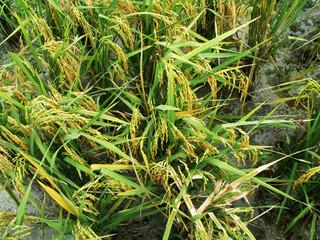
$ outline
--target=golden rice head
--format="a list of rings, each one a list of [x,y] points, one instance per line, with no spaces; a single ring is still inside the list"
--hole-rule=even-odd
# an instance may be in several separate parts
[[[183,173],[185,172],[180,169],[183,167],[179,166],[178,167],[179,174],[180,180],[181,180],[183,184],[188,184],[186,183],[190,180],[187,180],[187,178],[192,180],[192,179],[189,168],[187,163],[181,159],[179,159],[179,162],[182,163],[183,166],[185,171],[187,172],[188,176],[187,176]]]
[[[190,84],[188,80],[184,74],[179,68],[173,66],[172,64],[168,63],[165,67],[167,76],[171,78],[172,78],[175,97],[177,102],[178,107],[183,110],[187,110],[188,111],[193,112],[193,108],[197,106],[196,104],[198,100],[193,90],[191,89]]]
[[[22,130],[19,128],[22,127],[24,133],[29,137],[31,137],[33,129],[32,131],[32,129],[29,125],[25,125],[21,123],[18,124],[15,119],[9,116],[8,117],[8,123],[9,123],[16,127],[16,129],[22,133]]]
[[[13,74],[11,74],[9,70],[7,69],[9,68],[2,68],[0,71],[0,79],[2,79],[2,81],[0,81],[0,87],[5,87],[6,85],[5,86],[5,82],[4,80],[8,81],[9,85],[10,85],[14,86],[12,85],[16,84],[16,80]]]
[[[155,99],[151,97],[149,97],[147,101],[149,109],[153,109],[157,106],[155,106],[156,102],[155,104]],[[153,122],[157,122],[156,111],[152,111],[151,114],[151,115]]]
[[[195,103],[199,101],[196,100],[198,100],[194,92],[191,88],[189,82],[185,77],[184,74],[178,74],[177,77],[178,75],[177,81],[180,86],[179,90],[180,94],[177,95],[177,101],[180,102],[180,106],[186,106],[186,110],[185,108],[183,109],[191,112],[193,112],[193,108],[196,107]]]
[[[96,112],[99,112],[99,107],[98,109],[97,103],[92,97],[87,95],[83,98],[82,98],[80,102],[82,107],[86,108],[88,110]],[[77,96],[77,95],[81,95],[83,93],[79,92],[77,92],[73,93]]]
[[[304,182],[306,182],[313,176],[319,172],[320,172],[320,166],[316,167],[310,169],[304,174],[295,182],[295,186]]]
[[[190,41],[194,40],[194,39],[189,33],[187,29],[183,26],[177,25],[179,26],[177,26],[173,28],[168,28],[166,31],[166,36],[165,34],[162,38],[163,41],[167,40],[165,41],[173,42],[177,40],[180,40],[181,42]],[[190,47],[188,48],[184,48],[184,49],[189,51],[193,49],[194,48]]]
[[[58,19],[58,12],[55,6],[51,4],[50,0],[48,3],[48,5],[49,11],[51,15],[51,19],[55,22],[55,27],[60,31],[61,31],[61,27]]]
[[[258,149],[254,147],[250,147],[249,152],[249,158],[252,162],[252,166],[256,165],[259,157],[260,154],[261,156],[261,151],[258,151]]]
[[[104,141],[108,142],[111,140],[107,138],[109,137],[105,135],[104,135],[99,131],[95,129],[91,128],[87,128],[85,131],[85,133],[97,138]],[[91,148],[92,148],[96,149],[98,146],[95,142],[90,140],[86,139],[87,142],[88,140],[91,146]],[[106,151],[108,155],[109,154],[111,155],[108,157],[115,156],[116,156],[114,152],[107,149]]]
[[[134,38],[132,33],[131,26],[129,22],[126,17],[122,14],[118,12],[119,13],[115,13],[111,16],[113,17],[114,21],[118,22],[121,24],[116,24],[111,26],[110,29],[114,34],[115,37],[119,37],[121,40],[124,46],[128,48],[132,51],[134,50]]]
[[[25,87],[25,85],[21,86],[17,86],[11,85],[13,86],[9,86],[3,87],[2,86],[1,91],[12,98],[16,100],[23,105],[25,105],[27,104],[29,100],[26,96],[27,91],[28,92],[30,93],[34,93],[36,92],[35,88],[29,87]],[[31,90],[28,89],[33,89]]]
[[[25,189],[23,183],[27,174],[27,169],[24,167],[28,165],[25,163],[25,158],[20,155],[17,155],[13,160],[16,166],[14,171],[15,175],[15,179],[13,179],[13,184],[15,188],[19,193],[20,195],[24,196],[25,192]]]
[[[105,41],[104,42],[109,49],[115,54],[122,64],[125,71],[126,72],[128,72],[129,69],[127,61],[127,58],[123,50],[120,46],[109,39],[105,38],[102,38],[101,41]],[[119,67],[117,63],[115,66],[115,67]],[[116,69],[114,70],[118,70],[120,69]]]
[[[134,2],[130,0],[119,0],[115,7],[120,12],[122,12],[126,14],[131,14],[137,12],[137,10],[136,10]],[[105,3],[108,7],[110,3],[109,1],[105,1]]]
[[[159,136],[161,143],[161,148],[163,151],[164,144],[168,142],[168,135],[169,137],[168,130],[169,132],[166,118],[162,117],[160,117],[160,120],[158,125],[159,127]]]
[[[141,114],[138,108],[134,108],[133,110],[132,117],[130,123],[130,134],[132,141],[131,140],[131,145],[135,150],[138,146],[139,140],[135,140],[137,131],[140,125],[141,119]]]
[[[55,135],[59,126],[60,126],[64,132],[68,132],[68,127],[70,127],[79,130],[86,124],[89,120],[79,114],[63,111],[62,106],[52,99],[47,98],[41,95],[28,103],[27,107],[29,114],[26,118],[30,122],[27,122],[35,128],[41,129],[46,132],[53,136]],[[62,124],[64,122],[67,124]]]
[[[101,184],[99,184],[99,177],[95,177],[95,180],[93,181],[88,182],[73,193],[72,198],[74,198],[79,195],[79,196],[84,192],[89,192],[92,187],[95,191],[96,190],[100,187],[101,187]],[[106,186],[104,184],[102,188]]]
[[[76,1],[79,3],[72,3],[71,1],[67,1],[63,0],[65,1],[60,1],[60,7],[65,11],[66,15],[70,18],[70,22],[76,23],[74,26],[76,27],[81,26],[84,31],[89,39],[92,48],[95,48],[94,32],[96,31],[92,25],[86,20],[82,12],[78,9],[77,5],[81,5],[84,3]]]
[[[15,220],[16,214],[11,212],[5,211],[1,211],[0,214],[0,231],[6,230],[5,229],[4,227],[10,227],[10,223]],[[13,224],[12,225],[13,227]]]
[[[239,128],[236,129],[240,132],[240,133],[242,137],[240,148],[243,149],[248,149],[250,145],[250,142],[249,135],[241,129]]]
[[[244,166],[246,164],[246,160],[248,160],[252,161],[252,165],[255,165],[258,159],[258,157],[259,153],[257,148],[252,146],[250,146],[250,139],[248,134],[241,129],[239,128],[235,129],[238,130],[240,132],[242,139],[239,148],[235,154],[235,156],[237,159],[239,165],[241,160]],[[229,143],[231,144],[235,141],[233,140]]]
[[[118,64],[112,64],[112,70],[108,71],[109,77],[110,75],[110,80],[111,80],[115,88],[116,86],[117,88],[126,84],[128,83],[127,78],[125,74],[125,72],[121,64],[117,63]]]
[[[26,140],[21,136],[15,134],[10,131],[10,130],[3,126],[0,126],[0,132],[7,141],[15,145],[16,145],[25,150],[29,150],[30,147]]]
[[[217,99],[217,95],[218,89],[217,84],[217,80],[216,80],[214,75],[209,75],[208,79],[207,77],[211,90],[211,92],[213,99]],[[213,101],[214,106],[215,105],[215,101]]]
[[[159,143],[162,150],[164,149],[164,145],[168,142],[168,130],[167,121],[165,117],[160,115],[154,114],[155,126],[156,131],[155,132],[154,136],[153,143],[151,146],[151,150],[152,158],[155,159],[155,157],[159,149]]]
[[[167,170],[167,161],[165,160],[154,164],[151,168],[150,170],[151,172],[151,177],[153,181],[162,186],[167,190],[167,198],[169,199],[171,196],[171,190],[170,186],[168,182],[169,178],[169,174]]]
[[[121,193],[128,191],[131,191],[132,189],[132,187],[122,182],[116,180],[112,178],[106,177],[106,178],[109,183],[109,185],[108,192],[112,194],[115,197],[112,199],[116,199],[119,197],[117,196],[120,192]]]
[[[96,235],[96,234],[90,227],[85,224],[81,223],[79,219],[78,218],[77,223],[73,230],[73,235],[75,236],[76,240],[84,240],[95,239],[99,239],[98,235]]]
[[[67,44],[66,44],[62,41],[57,41],[52,39],[44,44],[42,48],[48,51],[51,57],[53,58],[57,52],[61,50],[61,46],[65,45],[69,48],[63,53],[65,54],[59,54],[59,58],[58,56],[56,63],[58,66],[60,70],[60,74],[61,82],[59,88],[62,88],[62,85],[65,85],[68,89],[73,88],[76,78],[80,87],[81,86],[81,80],[78,76],[80,65],[81,52],[80,51],[77,47],[76,45],[71,46]]]
[[[8,169],[13,172],[14,172],[15,167],[12,161],[10,160],[11,158],[7,150],[0,145],[0,169],[1,173],[5,175],[6,176],[10,176]]]
[[[202,138],[196,138],[198,139],[193,139],[194,142],[198,147],[204,151],[204,156],[208,157],[212,157],[217,155],[219,152],[219,150],[214,146],[204,139]]]
[[[58,90],[59,89],[57,89],[51,85],[49,85],[50,91],[50,96],[53,101],[58,103],[59,102],[60,102],[66,99],[65,98]],[[78,92],[73,92],[73,94],[75,94]]]
[[[190,143],[185,135],[174,125],[172,125],[172,133],[173,133],[176,144],[178,144],[179,140],[182,140],[183,144],[181,146],[186,152],[188,154],[192,156],[196,159],[198,158],[197,155],[194,150],[195,146],[194,146]]]
[[[238,22],[242,22],[244,18],[246,15],[247,10],[245,4],[242,3],[238,1],[232,0],[223,0],[221,1],[217,1],[215,5],[215,9],[216,9],[218,14],[224,17],[222,18],[217,18],[216,21],[216,27],[217,35],[221,35],[221,34],[238,26]],[[236,34],[233,35],[236,36]]]
[[[77,162],[84,166],[89,167],[89,165],[87,164],[86,160],[80,157],[75,151],[76,150],[74,150],[70,148],[66,145],[64,145],[64,149],[66,150],[66,154],[71,158]]]
[[[310,106],[310,101],[315,97],[313,96],[317,96],[318,99],[320,95],[320,85],[317,80],[311,79],[307,79],[307,83],[303,89],[300,92],[297,98],[296,99],[295,105],[298,106],[299,103],[303,103],[305,100]],[[307,108],[307,106],[304,107]]]
[[[94,17],[94,16],[93,12],[92,7],[96,6],[98,4],[98,0],[84,0],[85,3],[88,8],[89,6],[89,11],[91,16]]]
[[[236,134],[235,130],[233,129],[226,129],[227,133],[228,131],[229,136],[228,143],[231,145],[233,145],[236,140],[237,135]]]
[[[246,162],[245,161],[247,156],[244,152],[240,151],[233,150],[232,155],[233,153],[233,156],[237,162],[238,166],[242,163],[244,166]]]
[[[43,18],[39,18],[33,11],[33,14],[28,18],[31,20],[30,23],[30,29],[34,30],[32,31],[36,30],[36,32],[34,32],[34,37],[37,37],[40,32],[43,37],[44,37],[46,41],[51,41],[49,40],[53,38],[53,34],[52,31]]]
[[[38,93],[33,84],[31,84],[29,80],[18,65],[14,65],[9,67],[0,70],[0,76],[1,80],[0,83],[1,91],[6,92],[8,92],[6,94],[10,96],[16,100],[19,100],[21,104],[25,105],[27,101],[29,101],[25,95],[27,93],[36,94]],[[22,57],[20,59],[26,67],[27,69],[28,67],[30,71],[32,71],[28,62]]]
[[[221,77],[233,84],[234,85],[229,85],[229,90],[230,88],[232,92],[234,90],[234,86],[238,86],[238,92],[242,92],[241,93],[240,101],[244,101],[246,99],[250,86],[250,82],[248,76],[242,72],[239,68],[234,68],[232,69],[227,69],[220,71],[219,72]]]
[[[79,205],[83,206],[82,211],[92,214],[96,216],[100,213],[99,212],[94,206],[94,203],[98,201],[100,199],[94,196],[94,195],[87,192],[86,193],[81,195],[82,196],[75,196],[75,199],[78,201]]]
[[[154,134],[154,138],[153,138],[150,151],[151,153],[152,159],[154,159],[155,160],[157,152],[158,152],[158,143],[160,134],[159,133],[159,128],[156,128],[156,130]]]
[[[164,26],[168,26],[175,20],[172,18],[176,18],[176,16],[168,9],[168,5],[166,5],[164,12],[162,16],[161,21],[163,25],[164,28]],[[155,13],[159,14],[162,13],[163,7],[163,1],[155,1],[153,7],[152,11]],[[160,19],[156,17],[152,19],[155,27],[155,32],[159,29],[160,25]],[[169,2],[168,0],[167,2]]]
[[[14,240],[21,239],[28,236],[32,231],[33,228],[29,226],[23,225],[16,225],[16,219],[15,216],[17,215],[9,212],[0,212],[0,230],[3,231],[1,234],[2,239],[10,240]],[[8,220],[11,219],[13,220]]]

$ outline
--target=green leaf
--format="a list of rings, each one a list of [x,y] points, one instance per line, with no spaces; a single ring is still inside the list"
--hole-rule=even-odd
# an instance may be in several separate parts
[[[65,161],[72,165],[73,166],[77,169],[82,171],[92,176],[96,176],[96,174],[94,173],[87,167],[74,160],[69,157],[65,157],[64,160]]]
[[[128,160],[134,164],[144,169],[144,168],[138,161],[133,158],[132,158],[122,151],[117,147],[113,144],[104,140],[102,140],[98,138],[94,137],[84,133],[80,133],[80,135],[85,137],[93,141],[110,150],[114,152],[120,156]]]
[[[28,186],[27,190],[26,190],[22,201],[19,207],[16,218],[16,225],[22,225],[24,218],[26,214],[27,204],[31,189],[33,183],[33,179],[32,179]]]
[[[205,43],[204,43],[199,47],[183,56],[184,61],[185,60],[188,60],[193,57],[205,51],[209,50],[214,46],[215,46],[225,39],[226,38],[237,32],[240,29],[248,25],[257,19],[254,19],[242,25],[227,32],[222,34],[211,40]],[[176,60],[173,64],[173,65],[177,65],[181,63],[183,61],[181,60]]]
[[[126,184],[138,190],[142,193],[146,193],[153,196],[157,196],[149,190],[133,182],[127,178],[127,177],[117,173],[109,169],[110,168],[101,167],[101,173],[105,174],[112,178],[113,178],[116,180]]]
[[[155,109],[165,111],[169,110],[176,111],[182,111],[180,109],[172,106],[166,105],[157,105],[159,106],[155,107]]]
[[[309,211],[310,211],[310,207],[308,206],[304,208],[290,223],[284,231],[282,235],[283,238],[287,232],[294,226],[292,225],[295,225],[299,220],[300,219]],[[312,204],[311,206],[313,206]]]

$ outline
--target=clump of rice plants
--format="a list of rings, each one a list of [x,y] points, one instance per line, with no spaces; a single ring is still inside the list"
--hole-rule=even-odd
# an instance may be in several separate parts
[[[264,147],[250,145],[248,134],[240,126],[255,123],[248,120],[254,111],[243,117],[238,122],[229,124],[215,124],[216,112],[219,107],[217,96],[219,83],[242,92],[244,97],[248,92],[248,77],[241,70],[244,58],[258,59],[254,52],[261,46],[261,41],[240,51],[229,50],[238,44],[227,42],[241,29],[246,29],[259,19],[253,18],[240,26],[237,22],[228,29],[217,21],[220,30],[211,35],[202,24],[211,20],[212,14],[224,17],[206,6],[206,1],[129,1],[125,0],[103,1],[10,1],[11,10],[6,10],[6,16],[15,16],[10,26],[20,33],[19,52],[11,53],[12,62],[1,67],[0,98],[0,158],[1,184],[16,201],[20,209],[14,214],[2,213],[3,235],[18,238],[31,231],[24,232],[24,222],[31,220],[42,224],[42,229],[49,227],[57,230],[60,236],[72,235],[79,239],[110,238],[115,228],[132,220],[160,213],[167,218],[163,239],[172,238],[172,228],[176,229],[176,236],[185,239],[215,239],[220,238],[255,239],[246,225],[252,217],[253,210],[246,198],[256,183],[289,198],[293,198],[263,181],[256,176],[276,162],[255,168],[239,169],[236,164],[255,164]],[[34,203],[40,209],[39,216],[27,216],[26,211],[27,201],[32,201],[31,190],[36,186],[42,188],[61,208],[58,219],[45,219],[45,206]],[[249,204],[245,207],[235,207],[233,203],[242,199]],[[10,189],[9,185],[14,187],[23,198],[19,200]],[[211,89],[207,95],[199,96],[200,89]]]
[[[303,87],[296,99],[296,106],[301,106],[306,110],[307,116],[307,120],[302,122],[296,133],[296,137],[294,140],[294,144],[289,144],[286,148],[281,150],[286,154],[290,154],[291,157],[286,159],[279,167],[278,174],[281,173],[282,176],[287,176],[289,180],[288,184],[286,188],[286,193],[294,192],[298,201],[293,203],[286,198],[283,199],[280,210],[278,214],[277,221],[281,221],[281,218],[288,208],[292,214],[294,212],[294,219],[290,220],[283,232],[283,236],[289,236],[291,229],[300,221],[305,221],[306,226],[308,223],[310,234],[310,239],[314,238],[316,223],[319,217],[318,210],[319,199],[318,199],[317,195],[319,183],[318,175],[319,169],[319,136],[317,133],[319,129],[319,108],[318,104],[319,94],[319,82],[313,79],[305,79],[300,81]]]

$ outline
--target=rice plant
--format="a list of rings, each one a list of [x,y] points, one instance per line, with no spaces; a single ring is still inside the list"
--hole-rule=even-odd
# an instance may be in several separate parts
[[[282,235],[284,236],[289,234],[294,225],[303,220],[310,225],[309,229],[310,233],[310,239],[314,239],[315,235],[315,229],[316,223],[319,217],[317,206],[319,202],[317,195],[319,180],[317,175],[319,171],[318,161],[319,157],[318,153],[319,149],[319,137],[317,133],[319,129],[319,108],[317,103],[319,96],[319,85],[318,81],[311,79],[305,79],[301,81],[304,86],[296,99],[296,106],[301,106],[306,109],[308,115],[307,120],[301,123],[299,129],[296,133],[296,139],[294,139],[294,144],[288,144],[287,148],[281,151],[293,156],[292,157],[283,162],[279,167],[282,176],[289,175],[289,182],[286,188],[286,193],[290,193],[294,191],[299,202],[294,203],[290,203],[287,198],[283,199],[280,210],[277,217],[277,221],[281,221],[281,218],[286,211],[286,207],[289,206],[290,211],[295,213],[295,218],[288,223]]]
[[[7,37],[19,44],[19,51],[11,54],[11,63],[2,66],[0,88],[0,156],[1,184],[20,207],[16,214],[5,213],[1,215],[3,236],[19,238],[31,231],[23,223],[31,220],[42,224],[42,229],[49,227],[57,230],[60,237],[72,235],[79,239],[111,238],[116,228],[129,221],[160,213],[167,219],[162,239],[170,239],[173,227],[181,239],[256,239],[246,226],[252,216],[253,210],[246,198],[257,184],[288,198],[294,199],[256,176],[276,162],[253,168],[264,147],[250,145],[249,136],[241,126],[262,124],[269,116],[258,122],[248,120],[254,111],[243,117],[236,123],[224,124],[216,123],[216,111],[220,107],[218,96],[219,86],[224,85],[241,92],[243,102],[249,90],[250,78],[241,69],[246,66],[245,59],[259,60],[258,51],[269,38],[257,40],[251,45],[232,51],[239,43],[229,43],[239,30],[251,28],[260,21],[258,16],[249,16],[241,2],[233,3],[239,9],[230,26],[225,26],[225,21],[215,21],[215,32],[209,29],[214,18],[230,17],[222,9],[229,6],[226,1],[218,1],[214,6],[204,1],[133,1],[125,0],[103,1],[38,1],[14,0],[3,4],[4,29]],[[27,216],[26,207],[32,199],[31,189],[40,186],[60,206],[60,213],[57,219],[45,219],[45,204],[40,205],[33,202],[39,210],[39,216]],[[248,205],[244,207],[235,207],[234,202],[243,199]],[[20,201],[8,186],[12,186],[24,198]],[[242,169],[236,167],[249,162],[253,167]],[[203,89],[209,89],[208,94],[200,95]],[[12,33],[17,33],[18,39],[14,39]]]

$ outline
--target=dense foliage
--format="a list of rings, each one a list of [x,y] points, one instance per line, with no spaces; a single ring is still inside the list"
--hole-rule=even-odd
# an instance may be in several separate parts
[[[280,36],[292,24],[307,1],[303,0],[285,0],[278,3],[274,0],[245,1],[233,0],[207,1],[203,0],[191,1],[71,0],[1,0],[2,4],[0,15],[1,29],[8,42],[16,47],[16,51],[10,52],[11,60],[1,67],[0,96],[0,182],[19,207],[18,213],[1,213],[2,235],[7,239],[20,238],[32,230],[25,222],[39,222],[43,228],[55,228],[59,233],[56,238],[72,235],[79,239],[113,238],[108,236],[122,223],[160,213],[165,216],[167,222],[162,238],[199,239],[255,239],[247,226],[253,215],[253,209],[247,199],[256,184],[292,200],[289,190],[285,193],[272,186],[271,179],[260,178],[256,176],[277,162],[289,157],[283,157],[264,165],[255,165],[265,147],[250,145],[250,138],[241,126],[253,125],[252,130],[263,123],[295,126],[289,121],[267,120],[268,115],[257,121],[250,118],[258,108],[235,121],[222,124],[217,113],[226,100],[221,92],[239,91],[239,104],[244,104],[251,91],[258,67],[289,40]],[[46,219],[45,201],[41,206],[33,199],[31,190],[39,186],[62,208],[56,219]],[[39,216],[28,216],[25,211],[29,201],[39,208]],[[303,103],[310,91],[307,86],[298,100]],[[303,149],[318,145],[318,140],[312,143],[305,139]],[[314,114],[319,109],[310,109],[317,104],[309,99],[307,108]],[[315,168],[299,181],[308,180],[311,174],[320,170]],[[318,117],[311,127],[317,131]],[[233,204],[242,198],[246,204]],[[313,156],[319,157],[313,150]]]

